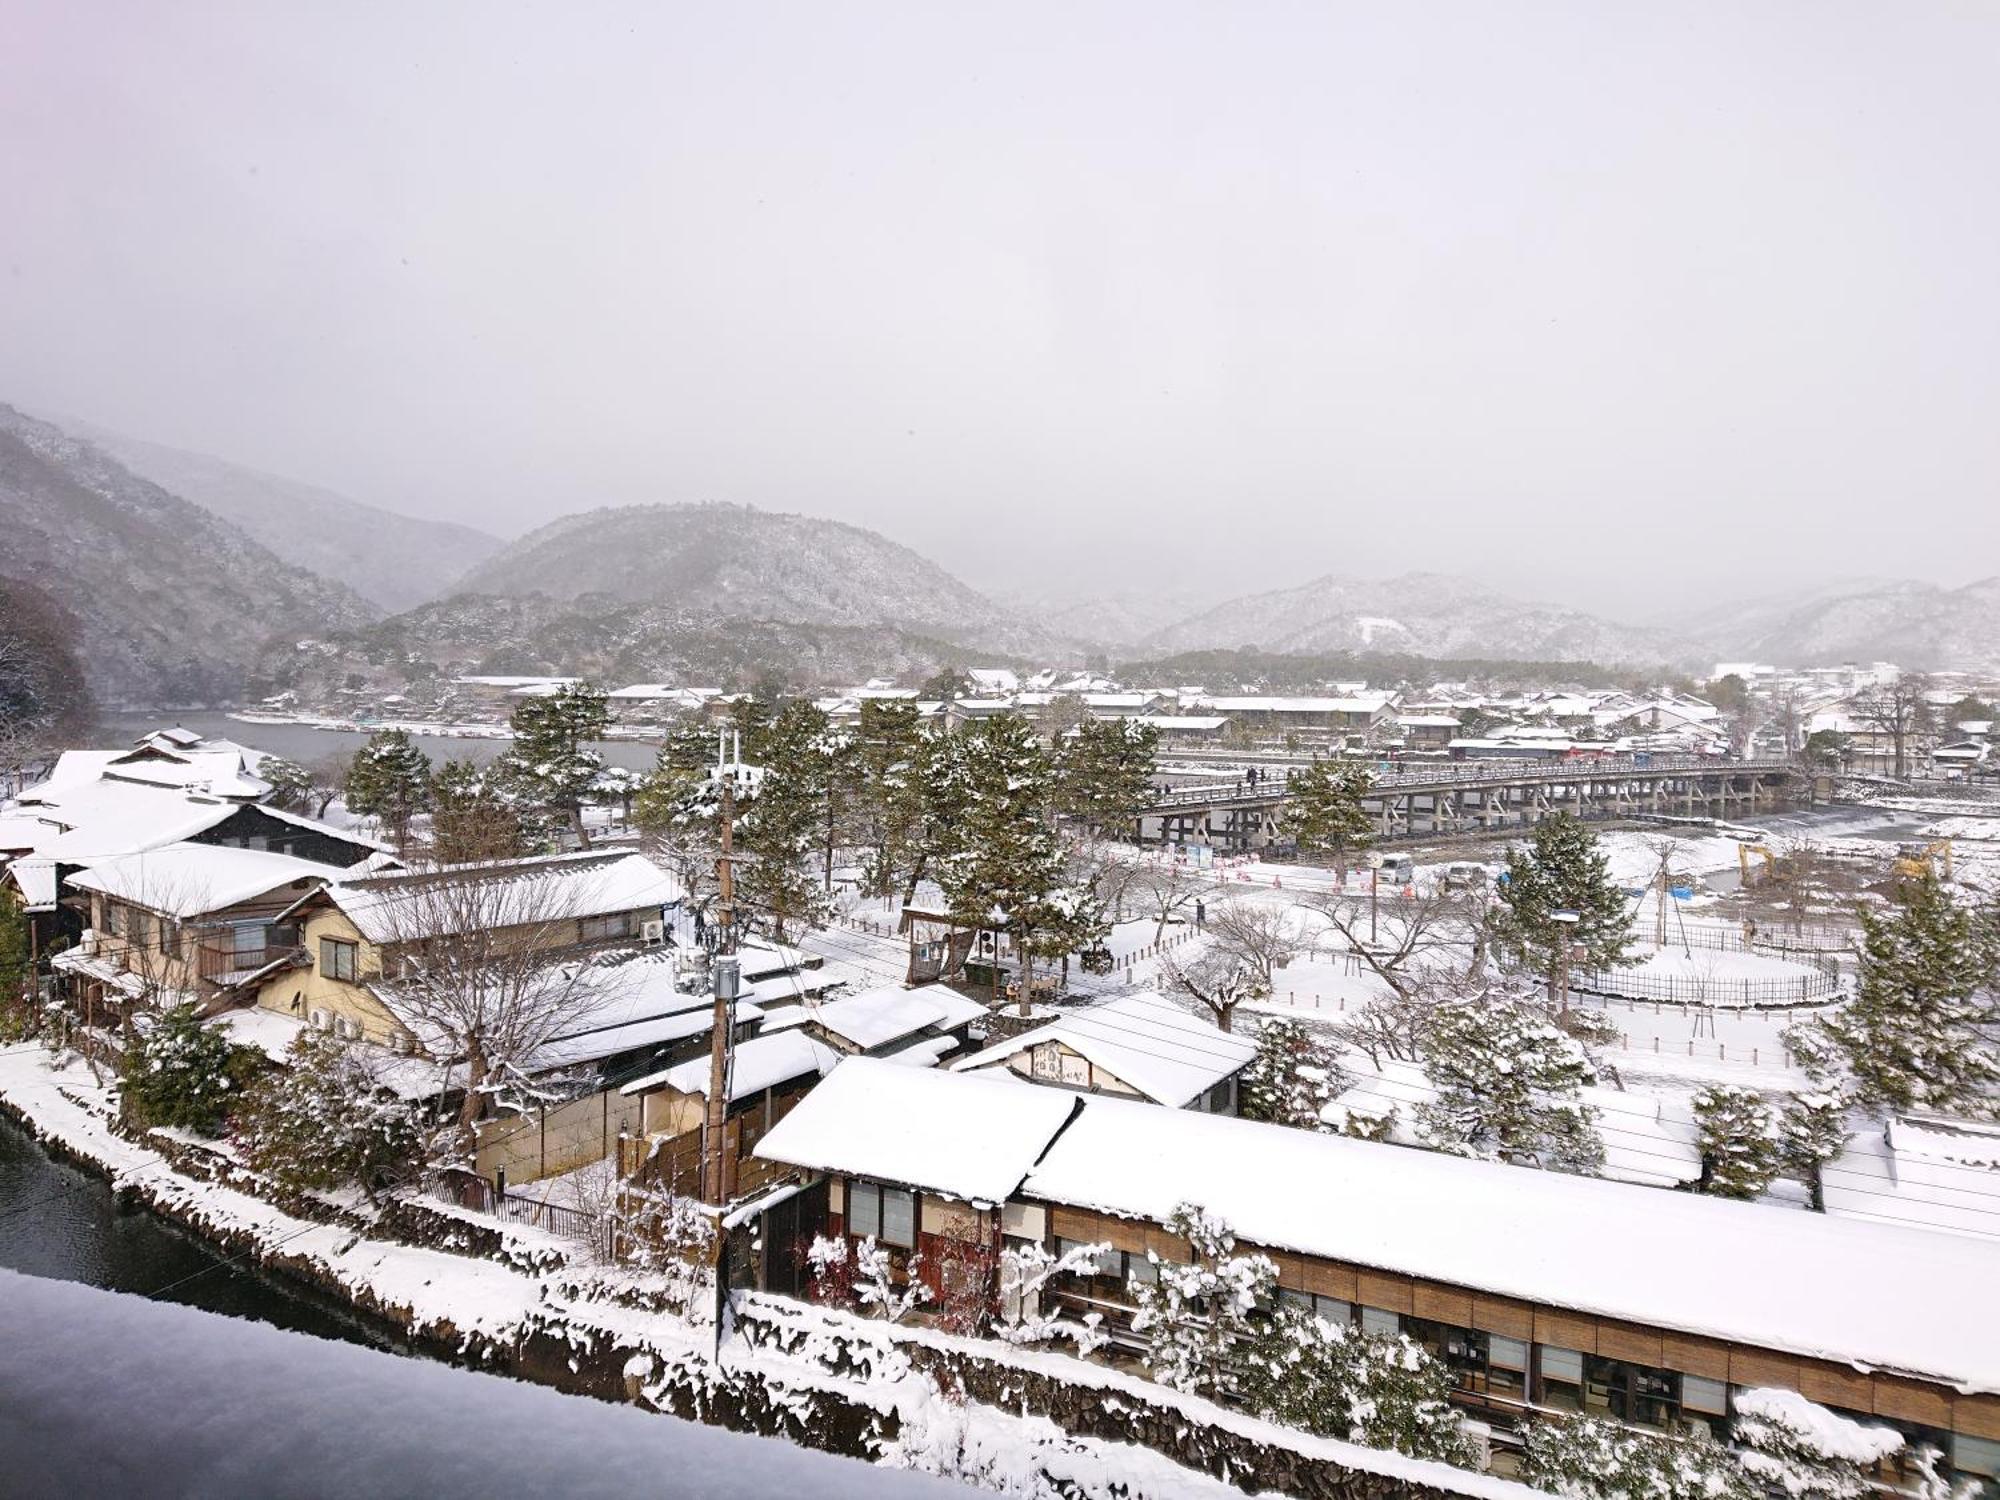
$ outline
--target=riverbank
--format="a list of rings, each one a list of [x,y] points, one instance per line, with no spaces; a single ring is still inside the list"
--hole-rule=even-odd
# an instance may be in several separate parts
[[[309,1199],[284,1207],[246,1190],[226,1151],[165,1132],[134,1141],[116,1129],[113,1097],[80,1065],[57,1066],[38,1045],[0,1049],[0,1108],[55,1151],[104,1174],[122,1196],[199,1234],[232,1254],[336,1295],[397,1330],[413,1349],[582,1395],[628,1403],[881,1463],[924,1470],[1011,1493],[1194,1500],[1268,1489],[1324,1500],[1465,1496],[1518,1500],[1535,1492],[1506,1481],[1289,1431],[1070,1357],[888,1324],[754,1294],[735,1293],[720,1338],[698,1294],[677,1309],[663,1278],[595,1265],[558,1237],[419,1199],[396,1199],[382,1212],[357,1199]]]

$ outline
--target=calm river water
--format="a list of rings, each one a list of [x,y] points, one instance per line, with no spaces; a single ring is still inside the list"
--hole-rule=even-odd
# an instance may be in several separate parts
[[[0,1116],[0,1266],[38,1276],[75,1281],[102,1288],[145,1294],[165,1292],[163,1298],[320,1337],[396,1347],[334,1300],[236,1263],[145,1210],[120,1211],[109,1185],[99,1177],[53,1158],[13,1121]]]

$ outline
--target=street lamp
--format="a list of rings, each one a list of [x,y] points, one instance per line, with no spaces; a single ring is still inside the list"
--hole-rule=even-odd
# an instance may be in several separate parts
[[[1379,850],[1369,852],[1369,861],[1371,872],[1370,931],[1370,941],[1371,949],[1376,945],[1379,896],[1379,876],[1383,863],[1383,856]]]
[[[1564,909],[1551,912],[1550,919],[1560,925],[1559,940],[1554,979],[1559,1014],[1567,1014],[1569,994],[1569,977],[1573,940],[1571,934],[1580,921],[1580,912]]]

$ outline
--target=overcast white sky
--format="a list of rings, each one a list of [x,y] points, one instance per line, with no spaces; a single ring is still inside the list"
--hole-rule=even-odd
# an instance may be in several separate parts
[[[0,69],[0,397],[511,534],[566,511],[613,503],[718,498],[839,517],[888,531],[989,587],[1094,579],[1240,590],[1336,572],[1453,571],[1636,616],[1683,585],[1902,573],[1959,583],[2000,570],[2000,5],[1870,3],[1107,5],[216,4],[9,0]]]

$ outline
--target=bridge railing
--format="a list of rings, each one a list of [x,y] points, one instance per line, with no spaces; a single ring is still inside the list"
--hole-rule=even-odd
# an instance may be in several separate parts
[[[1421,790],[1484,782],[1510,785],[1604,779],[1627,775],[1645,776],[1693,771],[1717,774],[1758,773],[1791,769],[1790,763],[1782,759],[1730,760],[1704,756],[1653,756],[1642,759],[1623,757],[1559,762],[1455,762],[1417,770],[1377,773],[1370,785],[1370,792]],[[1173,789],[1154,798],[1150,810],[1243,801],[1272,801],[1284,796],[1284,778],[1269,778],[1254,784],[1237,784]]]

